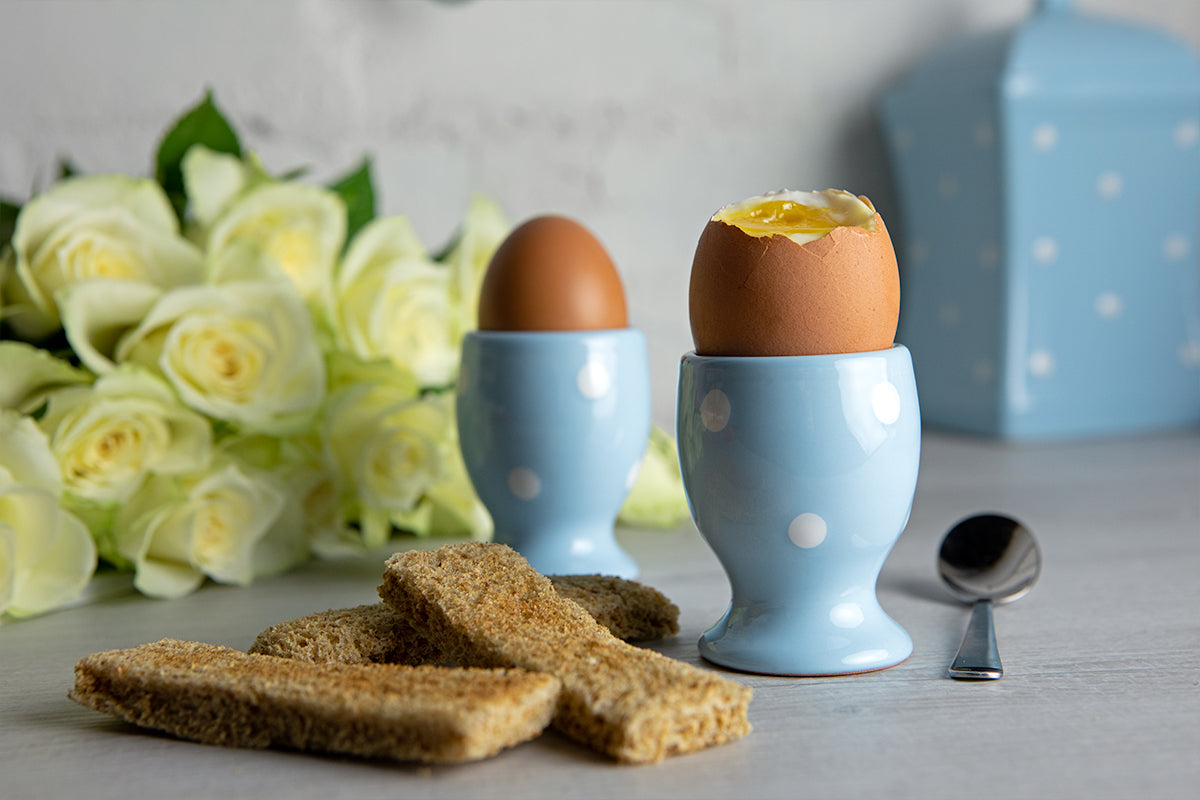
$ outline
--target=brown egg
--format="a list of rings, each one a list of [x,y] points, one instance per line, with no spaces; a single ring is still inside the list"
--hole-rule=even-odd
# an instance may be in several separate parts
[[[784,192],[768,194],[720,210],[704,228],[694,256],[689,293],[689,313],[697,355],[754,356],[789,356],[857,352],[886,349],[893,344],[899,313],[899,277],[895,254],[884,223],[867,198],[835,190],[820,192]]]
[[[492,257],[482,283],[478,314],[479,329],[487,331],[561,331],[623,328],[628,325],[625,297],[619,276],[609,256],[598,240],[579,223],[561,216],[540,216],[527,221],[511,232]]]

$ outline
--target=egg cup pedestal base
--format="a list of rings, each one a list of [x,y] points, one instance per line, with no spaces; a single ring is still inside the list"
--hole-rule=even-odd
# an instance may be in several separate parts
[[[651,425],[649,374],[644,336],[638,330],[625,328],[574,332],[472,332],[464,338],[456,407],[463,459],[474,488],[493,518],[497,540],[514,548],[542,574],[607,574],[631,579],[639,572],[633,559],[620,548],[613,534],[616,517],[638,473],[648,442]]]
[[[901,663],[911,655],[913,644],[907,632],[884,612],[875,599],[873,591],[866,591],[855,600],[841,599],[832,605],[809,604],[794,608],[769,608],[733,603],[719,622],[702,635],[699,641],[699,652],[703,658],[721,666],[747,672],[786,676],[821,676],[860,673],[883,669]]]
[[[845,354],[789,357],[706,357],[688,353],[681,362],[677,423],[681,470],[691,512],[699,530],[724,567],[733,593],[729,610],[698,642],[701,655],[714,663],[744,671],[776,675],[817,676],[873,671],[898,664],[912,653],[911,637],[882,610],[874,593],[878,574],[908,520],[916,483],[920,446],[920,414],[909,351],[899,344],[887,350]]]

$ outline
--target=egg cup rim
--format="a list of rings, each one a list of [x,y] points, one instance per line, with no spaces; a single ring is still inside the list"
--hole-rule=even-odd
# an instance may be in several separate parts
[[[821,364],[862,357],[880,357],[900,351],[909,353],[908,348],[902,343],[895,342],[885,349],[839,353],[785,356],[769,356],[747,355],[743,356],[725,355],[700,355],[693,349],[688,351],[681,356],[681,362],[697,362],[716,365],[722,362],[730,362],[742,364],[753,363],[803,363],[814,366]]]
[[[582,340],[595,337],[624,337],[631,336],[644,338],[644,333],[639,329],[632,326],[617,328],[608,328],[573,330],[532,330],[514,331],[482,330],[478,329],[467,332],[464,336],[485,341],[505,342],[516,341]]]

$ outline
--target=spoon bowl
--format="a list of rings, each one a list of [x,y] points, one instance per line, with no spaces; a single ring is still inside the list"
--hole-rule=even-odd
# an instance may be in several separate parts
[[[942,580],[957,597],[975,605],[962,645],[948,672],[952,678],[983,680],[1001,678],[1003,671],[995,641],[992,613],[992,605],[1010,602],[1026,594],[1037,581],[1041,570],[1041,555],[1035,538],[1027,527],[1012,518],[997,514],[981,514],[965,518],[953,526],[943,539],[938,558],[938,571]]]

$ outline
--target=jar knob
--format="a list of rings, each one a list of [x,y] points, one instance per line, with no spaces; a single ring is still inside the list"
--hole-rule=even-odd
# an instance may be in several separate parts
[[[1038,0],[1038,11],[1040,14],[1061,13],[1068,13],[1073,10],[1074,0]]]

